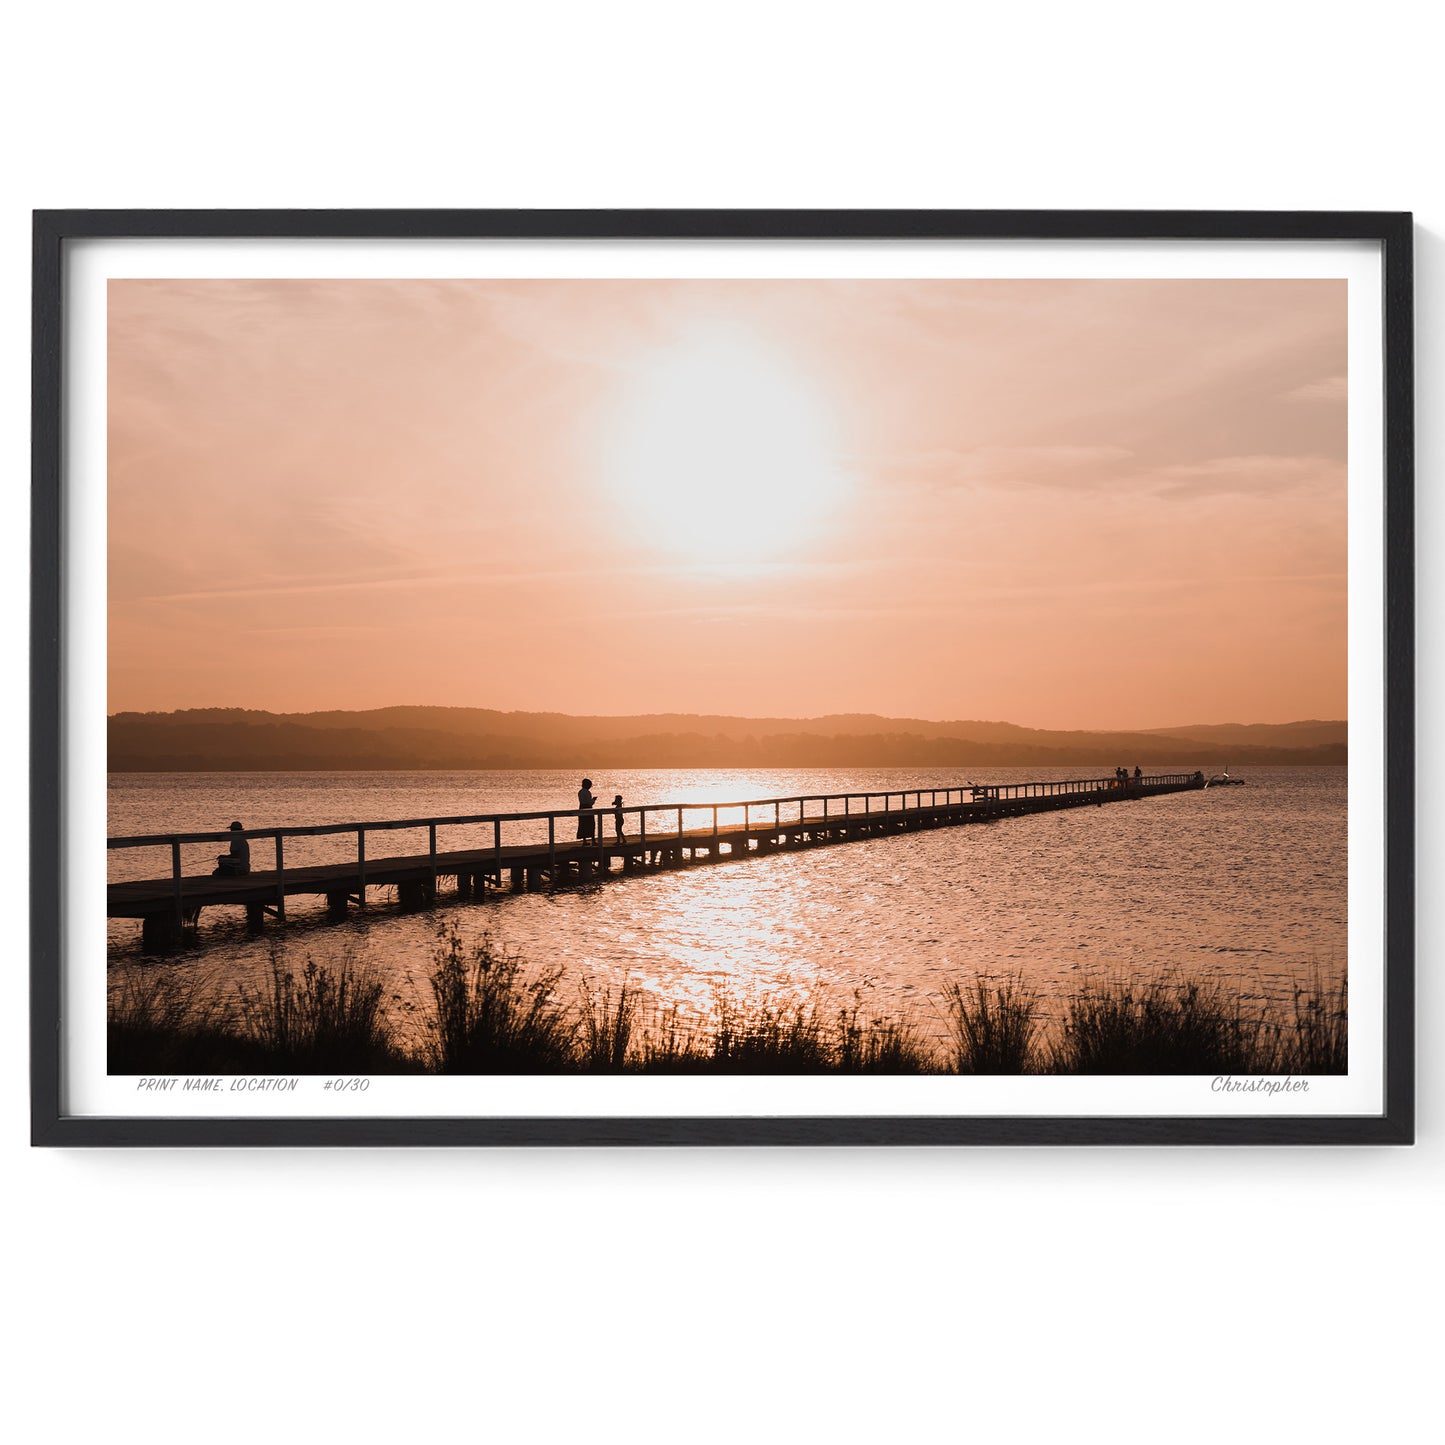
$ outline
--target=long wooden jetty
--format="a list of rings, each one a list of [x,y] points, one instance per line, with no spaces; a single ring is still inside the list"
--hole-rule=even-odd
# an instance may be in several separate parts
[[[502,894],[597,880],[617,874],[765,856],[783,851],[1082,806],[1095,806],[1205,787],[1205,775],[1197,773],[1118,777],[782,797],[727,803],[674,803],[624,807],[619,838],[614,808],[490,814],[254,829],[241,833],[250,842],[273,841],[275,867],[238,876],[186,875],[182,867],[182,845],[232,842],[235,831],[184,833],[109,838],[107,848],[168,850],[170,876],[108,884],[108,917],[141,919],[143,945],[167,948],[208,907],[243,907],[252,926],[261,926],[268,917],[284,921],[288,897],[324,896],[330,917],[341,920],[352,906],[366,907],[369,890],[394,886],[402,907],[421,908],[434,902],[445,883],[457,897],[482,900]],[[346,862],[296,866],[286,864],[286,840],[331,835],[355,835],[355,858]],[[426,832],[426,851],[368,856],[367,837],[405,831]],[[461,827],[491,831],[491,845],[458,850],[438,848],[438,830]],[[686,826],[687,814],[708,819],[699,826]],[[524,831],[536,836],[509,842],[506,835]],[[594,836],[576,839],[580,820]]]

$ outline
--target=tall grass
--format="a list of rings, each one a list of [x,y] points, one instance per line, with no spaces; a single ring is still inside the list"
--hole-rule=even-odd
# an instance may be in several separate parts
[[[560,1072],[580,1065],[577,1043],[578,1022],[555,997],[563,968],[546,969],[529,978],[518,955],[499,949],[485,936],[466,947],[454,929],[445,935],[431,979],[435,1011],[430,1062],[437,1072],[467,1074]]]
[[[595,1072],[617,1072],[626,1067],[631,1051],[633,1034],[637,1024],[639,1011],[637,993],[624,978],[615,1000],[610,985],[598,990],[590,981],[584,980],[581,992],[581,1047],[583,1067]]]
[[[862,1013],[860,994],[855,993],[851,1007],[840,1008],[837,1016],[833,1062],[838,1071],[846,1073],[919,1074],[939,1071],[939,1061],[933,1048],[913,1018],[882,1018]]]
[[[982,976],[975,978],[969,987],[955,980],[945,987],[943,994],[952,1047],[952,1063],[959,1074],[1021,1074],[1035,1071],[1037,1064],[1034,1045],[1039,1026],[1039,997],[1017,977],[1009,978],[1001,985],[991,986]]]
[[[711,1008],[694,1012],[652,1000],[627,980],[617,987],[584,981],[575,1006],[561,998],[562,966],[529,971],[522,958],[484,938],[466,943],[454,928],[440,936],[430,977],[431,1015],[420,1043],[405,1044],[393,1033],[381,977],[349,956],[327,966],[308,959],[298,972],[275,950],[265,986],[218,989],[209,975],[173,969],[132,969],[118,975],[109,994],[108,1058],[112,1073],[441,1073],[904,1074],[1343,1074],[1348,1062],[1346,985],[1297,987],[1292,1016],[1196,980],[1176,979],[1140,984],[1120,979],[1091,980],[1049,1021],[1037,993],[1018,977],[956,979],[943,990],[943,1047],[912,1019],[868,1012],[862,991],[838,1008],[822,993],[741,999],[726,986],[716,987]]]
[[[679,1004],[671,1004],[653,1009],[639,1029],[635,1045],[628,1061],[642,1072],[669,1073],[693,1073],[705,1071],[709,1065],[710,1052],[699,1039],[696,1021],[686,1019]]]
[[[761,1074],[815,1073],[829,1068],[832,1062],[823,1022],[815,1000],[767,999],[744,1006],[721,987],[715,993],[715,1017],[711,1025],[707,1059],[710,1072]]]
[[[371,968],[359,964],[347,953],[334,965],[320,965],[308,956],[299,974],[288,967],[280,949],[273,944],[269,984],[262,988],[239,987],[238,994],[240,1018],[245,1034],[273,1056],[279,1071],[301,1073],[370,1072],[395,1060],[391,1029],[383,1004],[384,984]]]
[[[858,993],[849,1005],[829,1014],[821,997],[798,998],[784,994],[747,1001],[739,1000],[725,985],[715,988],[713,1012],[686,1019],[676,1004],[656,1009],[644,1017],[622,1067],[645,1073],[773,1074],[852,1073],[916,1074],[939,1070],[937,1056],[913,1020],[865,1015]]]
[[[110,985],[107,1003],[107,1068],[112,1074],[168,1074],[213,1072],[217,1057],[234,1064],[243,1044],[234,1036],[234,1007],[208,973],[168,967],[124,970]]]
[[[1293,1027],[1284,1029],[1281,1041],[1282,1067],[1276,1071],[1300,1074],[1343,1074],[1348,1072],[1348,979],[1342,979],[1332,988],[1326,988],[1317,975],[1310,990],[1298,985],[1294,988],[1293,1011]]]
[[[1069,1001],[1062,1029],[1052,1040],[1048,1067],[1050,1072],[1086,1074],[1145,1074],[1168,1075],[1249,1072],[1270,1059],[1272,1041],[1266,1018],[1246,1016],[1240,999],[1226,994],[1220,987],[1192,981],[1156,981],[1141,986],[1118,980],[1102,984],[1088,983]]]

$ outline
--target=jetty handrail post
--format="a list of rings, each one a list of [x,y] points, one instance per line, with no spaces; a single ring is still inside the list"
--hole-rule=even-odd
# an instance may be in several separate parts
[[[646,830],[647,807],[643,806],[640,810],[640,847],[642,851],[644,865],[646,860],[647,837]]]
[[[549,883],[550,888],[556,886],[556,849],[555,826],[555,814],[548,814],[548,821]]]
[[[718,849],[718,834],[719,830],[718,819],[718,807],[715,803],[712,807],[712,834],[713,838],[712,853],[712,860],[716,860]]]
[[[275,837],[276,879],[276,905],[277,917],[280,922],[285,920],[285,899],[283,831],[278,831]]]
[[[780,830],[780,801],[775,801],[775,836]]]
[[[493,842],[494,857],[497,874],[497,886],[501,887],[501,822],[499,818],[493,820],[494,837]]]
[[[684,831],[683,822],[683,809],[680,805],[677,810],[678,838],[678,861],[681,862],[682,858],[683,835]]]
[[[434,821],[428,824],[429,832],[429,884],[431,900],[435,902],[436,892],[437,850],[437,826]]]
[[[366,898],[365,826],[358,826],[357,830],[358,850],[358,905],[364,907]]]
[[[177,924],[183,915],[182,902],[182,883],[180,842],[172,840],[171,847],[173,883],[173,900]]]

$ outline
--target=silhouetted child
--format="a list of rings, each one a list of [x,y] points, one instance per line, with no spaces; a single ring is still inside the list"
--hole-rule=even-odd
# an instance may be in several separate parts
[[[622,795],[618,794],[613,798],[613,812],[616,837],[617,842],[622,842],[624,837],[624,821],[622,805],[623,801]]]

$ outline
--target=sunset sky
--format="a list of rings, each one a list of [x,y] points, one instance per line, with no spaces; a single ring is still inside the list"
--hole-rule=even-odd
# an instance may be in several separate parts
[[[1345,282],[1300,280],[978,281],[135,281],[110,282],[109,428],[110,711],[232,706],[294,711],[426,703],[582,713],[700,712],[795,717],[845,712],[1099,728],[1346,717]]]

